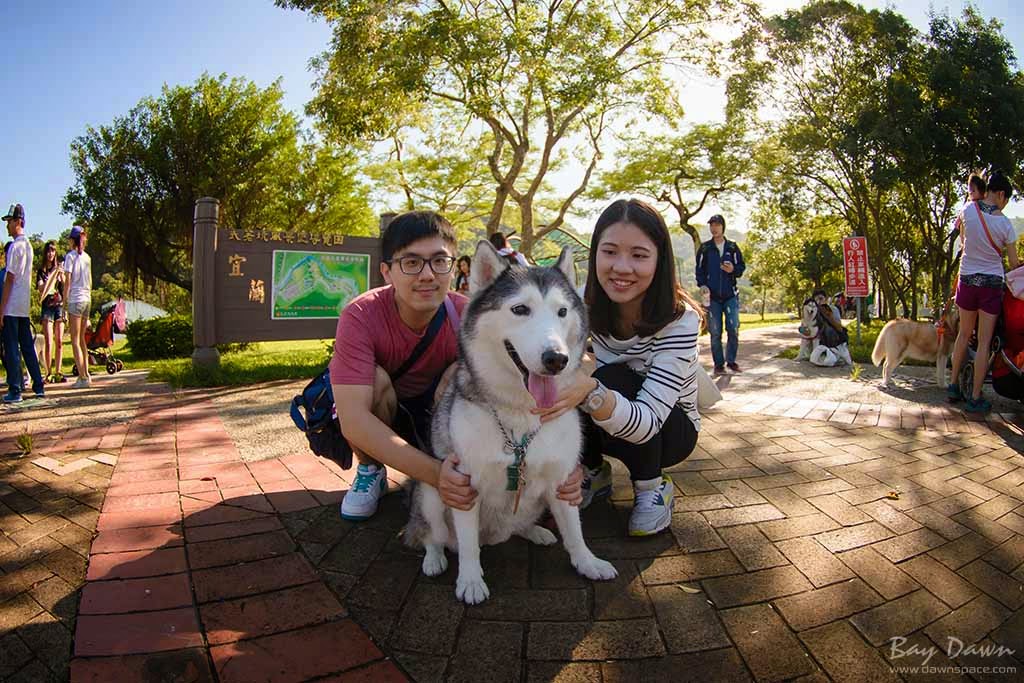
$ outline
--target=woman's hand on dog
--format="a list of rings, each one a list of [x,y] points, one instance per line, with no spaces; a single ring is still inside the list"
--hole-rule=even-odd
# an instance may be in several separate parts
[[[470,485],[470,477],[459,472],[456,467],[459,463],[458,457],[452,454],[442,462],[437,488],[443,502],[449,507],[465,511],[471,509],[478,494]]]
[[[557,498],[567,502],[573,506],[579,506],[583,498],[582,489],[583,473],[583,469],[582,465],[578,465],[565,481],[556,490]]]
[[[530,412],[541,417],[541,422],[546,423],[559,417],[570,410],[574,409],[584,401],[590,392],[594,390],[596,382],[590,375],[581,370],[577,370],[571,383],[559,391],[558,398],[550,408],[544,409],[537,407]]]

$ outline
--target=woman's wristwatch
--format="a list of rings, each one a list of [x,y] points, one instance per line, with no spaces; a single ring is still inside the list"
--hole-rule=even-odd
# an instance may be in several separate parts
[[[596,387],[590,391],[580,406],[580,409],[588,415],[601,408],[605,401],[608,393],[606,388],[597,380],[595,380]]]

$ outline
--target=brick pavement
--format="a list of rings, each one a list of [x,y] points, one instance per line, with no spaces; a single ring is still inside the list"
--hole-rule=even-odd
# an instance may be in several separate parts
[[[889,638],[907,637],[904,648],[946,644],[950,635],[981,648],[1013,650],[961,652],[950,661],[963,666],[1024,666],[1024,456],[1016,418],[958,422],[945,417],[942,430],[857,424],[858,408],[835,406],[852,422],[795,417],[751,411],[741,401],[727,402],[707,414],[698,450],[672,471],[678,491],[671,532],[644,540],[624,536],[632,497],[624,471],[616,467],[613,499],[584,512],[584,530],[595,553],[616,563],[621,575],[612,583],[592,583],[574,574],[561,547],[539,548],[518,539],[483,551],[482,559],[492,594],[487,603],[468,608],[454,600],[455,561],[442,577],[422,577],[419,556],[403,546],[398,535],[406,517],[399,494],[388,496],[375,520],[358,525],[339,520],[336,506],[347,486],[343,471],[308,454],[244,463],[210,403],[176,403],[167,395],[145,400],[133,421],[98,437],[90,430],[53,441],[43,454],[61,464],[4,460],[0,566],[8,595],[0,600],[0,677],[24,680],[62,679],[83,680],[404,680],[784,680],[899,680],[890,667],[920,664],[923,654],[893,659]],[[104,441],[115,467],[96,461],[59,477],[53,470],[88,457]],[[929,664],[951,663],[940,651]]]

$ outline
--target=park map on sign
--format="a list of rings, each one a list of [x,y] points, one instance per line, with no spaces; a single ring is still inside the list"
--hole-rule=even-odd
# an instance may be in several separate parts
[[[351,299],[368,290],[370,259],[368,255],[323,252],[274,250],[273,254],[272,319],[314,319],[337,318],[344,307]]]

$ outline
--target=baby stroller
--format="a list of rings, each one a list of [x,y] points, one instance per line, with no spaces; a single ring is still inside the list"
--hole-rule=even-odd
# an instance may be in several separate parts
[[[100,316],[95,329],[85,331],[85,337],[90,365],[104,365],[109,375],[123,370],[123,362],[115,358],[112,351],[115,333],[124,333],[126,326],[126,306],[123,299],[119,298],[116,302],[110,302],[100,307]],[[77,368],[73,368],[72,373],[77,375]]]

